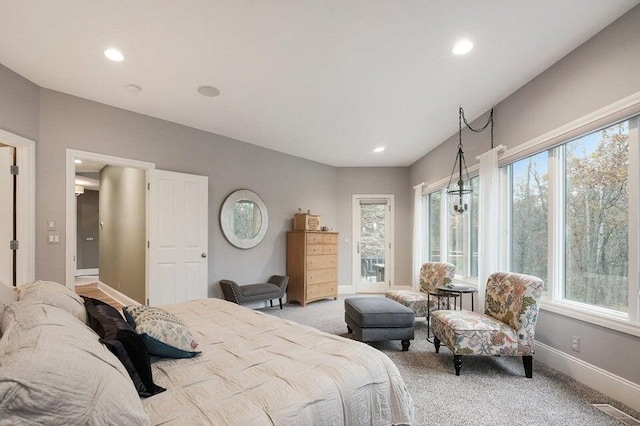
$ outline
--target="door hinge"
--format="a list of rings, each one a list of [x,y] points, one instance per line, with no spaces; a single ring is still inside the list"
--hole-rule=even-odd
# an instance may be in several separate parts
[[[147,183],[147,189],[150,190],[150,183]]]
[[[17,240],[13,240],[11,241],[10,242],[10,250],[14,251],[19,249],[19,241]]]
[[[149,298],[147,298],[146,300],[146,304],[148,307],[149,303]]]
[[[389,243],[389,249],[391,249],[391,243]]]
[[[13,175],[19,175],[19,166],[17,165],[10,165],[10,174]]]
[[[150,241],[147,241],[147,248],[150,248]]]

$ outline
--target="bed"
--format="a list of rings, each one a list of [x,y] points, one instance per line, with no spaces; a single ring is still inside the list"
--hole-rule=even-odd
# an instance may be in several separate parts
[[[128,374],[102,346],[93,332],[81,322],[81,311],[71,315],[42,301],[18,301],[6,308],[3,329],[8,335],[0,338],[0,412],[12,414],[4,418],[11,424],[25,423],[25,412],[31,410],[39,412],[26,417],[30,421],[42,421],[47,417],[38,417],[43,406],[51,398],[56,416],[43,423],[59,424],[70,423],[94,424],[113,423],[167,425],[202,424],[229,425],[384,425],[413,423],[413,403],[396,366],[386,355],[362,343],[321,332],[315,329],[245,308],[220,299],[203,299],[162,307],[183,321],[199,344],[200,355],[184,359],[151,358],[151,368],[154,383],[167,390],[140,400]],[[37,352],[41,350],[38,363],[56,353],[65,353],[64,357],[53,356],[55,364],[46,368],[39,366],[36,374],[28,370],[34,364],[24,357]],[[23,337],[32,332],[39,343],[21,354],[15,352],[7,340],[16,341],[21,348],[28,347]],[[64,375],[64,369],[73,370],[73,384],[55,384],[56,396],[48,389],[41,389]],[[32,382],[29,397],[17,398],[12,384]],[[75,356],[56,346],[71,344],[83,342]],[[45,313],[41,330],[34,332],[34,315]],[[83,365],[100,357],[104,358],[101,370]],[[61,338],[52,338],[51,330],[59,330],[62,324]],[[112,381],[115,389],[107,394],[103,387]],[[72,407],[61,409],[59,401],[68,401]],[[73,338],[74,333],[85,335],[85,340]],[[29,400],[39,401],[19,408]],[[74,370],[90,371],[81,374]]]

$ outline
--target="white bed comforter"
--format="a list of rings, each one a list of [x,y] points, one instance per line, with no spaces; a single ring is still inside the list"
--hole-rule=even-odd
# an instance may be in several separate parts
[[[364,344],[321,332],[315,329],[255,311],[218,299],[204,299],[162,307],[184,320],[199,343],[200,355],[194,358],[177,360],[155,359],[152,366],[155,383],[168,390],[142,401],[150,416],[152,424],[277,425],[375,425],[408,424],[413,423],[413,403],[396,366],[386,355]]]

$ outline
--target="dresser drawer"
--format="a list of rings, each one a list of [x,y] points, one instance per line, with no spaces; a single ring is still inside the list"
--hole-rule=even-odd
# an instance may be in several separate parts
[[[308,286],[306,295],[308,299],[314,299],[327,297],[331,296],[334,297],[337,293],[337,282],[326,282],[328,283],[317,284]]]
[[[326,255],[327,254],[337,254],[337,245],[322,245],[322,253]]]
[[[322,243],[325,244],[337,244],[337,234],[323,234],[322,237]]]
[[[306,266],[308,270],[312,270],[330,268],[335,268],[337,263],[337,255],[315,255],[313,256],[307,256]]]
[[[307,244],[322,244],[323,240],[323,235],[322,235],[318,233],[308,233],[307,236]]]
[[[336,268],[330,268],[332,269],[327,269],[311,270],[307,272],[307,284],[309,285],[329,282],[337,280],[337,273]]]
[[[314,244],[308,243],[306,247],[307,249],[307,255],[319,255],[323,254],[323,247],[326,247],[321,244]]]

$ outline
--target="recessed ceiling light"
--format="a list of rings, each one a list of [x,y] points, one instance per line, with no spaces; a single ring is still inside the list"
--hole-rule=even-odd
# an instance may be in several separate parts
[[[467,53],[472,50],[473,46],[473,43],[467,39],[462,39],[457,42],[452,51],[454,54],[458,55],[462,55]]]
[[[373,150],[373,152],[378,153],[383,152],[385,149],[385,147],[381,146],[377,147]]]
[[[77,164],[81,164],[82,162],[83,161],[79,159],[75,159],[74,162]]]
[[[133,84],[128,84],[130,85],[125,86],[126,91],[132,94],[136,94],[140,92],[142,90],[141,87]]]
[[[205,85],[206,86],[201,86],[197,88],[197,91],[202,95],[208,97],[216,97],[220,95],[220,90],[214,87]]]
[[[104,55],[109,59],[113,61],[119,62],[124,60],[124,57],[122,53],[118,50],[113,48],[109,48],[104,51]]]

